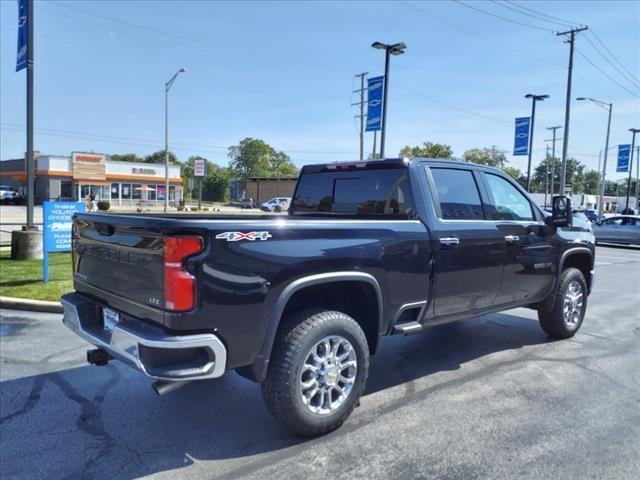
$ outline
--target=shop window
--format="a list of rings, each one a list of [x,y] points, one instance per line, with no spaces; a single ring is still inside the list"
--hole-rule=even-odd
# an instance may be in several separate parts
[[[61,183],[60,195],[62,199],[63,198],[68,199],[73,198],[73,185],[72,181],[64,180],[62,180]]]
[[[122,199],[131,199],[132,197],[132,188],[131,184],[122,184]]]
[[[148,185],[147,195],[147,199],[150,200],[156,200],[156,192],[157,186],[155,185]]]
[[[119,183],[112,183],[111,186],[111,198],[114,199],[119,199]]]
[[[137,200],[141,200],[142,198],[142,188],[141,184],[133,184],[132,187],[132,199]]]

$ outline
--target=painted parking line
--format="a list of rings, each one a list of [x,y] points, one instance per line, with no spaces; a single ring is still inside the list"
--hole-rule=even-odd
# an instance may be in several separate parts
[[[609,260],[616,260],[627,261],[640,260],[640,257],[615,257],[601,254],[599,255],[596,253],[597,258],[605,258]]]
[[[605,262],[597,261],[596,259],[595,266],[607,265],[611,265],[611,263],[609,262]]]

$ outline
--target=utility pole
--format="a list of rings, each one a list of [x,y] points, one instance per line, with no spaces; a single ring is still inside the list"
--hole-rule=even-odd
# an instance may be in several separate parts
[[[360,108],[360,114],[355,117],[360,119],[360,161],[364,161],[364,120],[365,116],[364,112],[365,98],[365,79],[368,72],[363,72],[354,76],[356,77],[360,77],[360,89],[352,91],[352,93],[360,93],[360,101],[350,105],[354,106],[358,105]]]
[[[602,150],[599,151],[598,162],[598,174],[597,191],[600,192],[601,190],[601,183],[602,177],[600,173],[601,171]],[[602,204],[603,197],[600,197],[599,201],[599,205]]]
[[[556,149],[556,133],[557,129],[562,128],[561,126],[555,126],[551,127],[547,127],[547,130],[552,130],[553,134],[552,145],[552,171],[551,194],[552,198],[554,194],[555,184],[555,167],[556,153],[555,155]]]
[[[587,30],[587,25],[582,27],[569,30],[571,31],[560,32],[555,35],[560,36],[564,36],[569,35],[569,40],[566,42],[570,44],[570,51],[568,71],[567,87],[565,111],[564,134],[562,157],[562,166],[560,187],[561,189],[560,194],[564,195],[566,183],[567,158],[569,135],[570,114],[571,94],[573,61],[575,38],[576,33]]]
[[[532,109],[530,125],[528,156],[527,181],[527,191],[530,192],[531,182],[530,176],[531,172],[532,153],[533,145],[534,130],[535,114],[535,107],[537,101],[542,101],[550,97],[547,95],[541,95],[527,94],[525,98],[532,98]]]
[[[547,144],[546,148],[545,169],[545,182],[544,201],[544,205],[546,208],[547,204],[547,195],[549,183],[549,147]]]
[[[27,157],[26,161],[27,201],[27,221],[26,230],[31,230],[35,229],[34,222],[34,206],[35,184],[34,178],[35,168],[33,141],[34,121],[33,117],[34,111],[34,5],[33,0],[27,0],[27,104]]]
[[[637,146],[636,149],[636,189],[635,187],[636,195],[636,213],[640,215],[640,146]]]
[[[625,209],[628,214],[629,206],[629,202],[631,182],[632,174],[634,153],[635,147],[635,143],[636,133],[640,132],[640,129],[632,128],[628,130],[632,133],[632,143],[630,151],[628,184],[627,187],[626,205]]]

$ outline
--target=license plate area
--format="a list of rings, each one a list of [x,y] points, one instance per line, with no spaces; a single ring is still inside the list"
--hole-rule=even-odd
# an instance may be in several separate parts
[[[115,327],[120,321],[120,315],[117,311],[107,308],[103,308],[103,327],[105,331],[111,333]]]

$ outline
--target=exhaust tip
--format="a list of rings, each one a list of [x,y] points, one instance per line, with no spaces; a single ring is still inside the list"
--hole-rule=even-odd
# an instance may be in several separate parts
[[[151,385],[156,394],[160,396],[163,396],[176,390],[177,390],[190,383],[190,381],[162,381],[160,380],[155,382]]]

